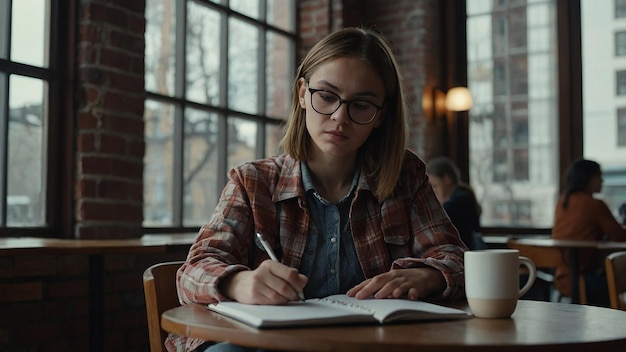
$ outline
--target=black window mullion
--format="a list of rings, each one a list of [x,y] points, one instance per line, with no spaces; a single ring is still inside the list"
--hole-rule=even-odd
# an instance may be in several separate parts
[[[0,32],[6,34],[0,37],[0,156],[2,160],[0,164],[0,226],[5,227],[7,219],[7,203],[8,157],[8,131],[9,109],[8,105],[9,85],[9,77],[10,67],[3,68],[4,65],[9,66],[10,62],[8,60],[10,56],[11,32],[11,24],[12,0],[0,2]]]
[[[184,126],[185,122],[184,113],[185,108],[184,103],[175,105],[173,133],[173,192],[172,197],[173,205],[172,210],[173,222],[173,226],[178,227],[182,227],[183,222],[184,200],[185,189],[184,180],[184,162],[185,158],[184,151]],[[175,86],[174,95],[184,101],[186,93],[185,91],[186,69],[186,37],[187,15],[187,1],[176,1],[176,14],[175,75]]]
[[[228,103],[228,73],[229,67],[228,62],[229,52],[228,54],[229,44],[229,16],[223,13],[221,14],[220,37],[220,74],[219,81],[220,91],[219,104],[227,110],[229,110]],[[216,190],[220,195],[220,190],[225,186],[227,179],[227,165],[228,143],[228,115],[220,114],[218,117],[218,161],[217,170],[218,168]]]
[[[266,105],[267,69],[267,36],[269,32],[265,31],[261,28],[258,34],[259,49],[258,58],[258,77],[257,81],[258,87],[257,92],[257,111],[263,116],[267,116]],[[265,156],[265,124],[266,126],[265,119],[260,119],[257,123],[257,134],[255,151],[255,155],[257,159]],[[265,1],[262,1],[262,11],[265,11]]]
[[[2,156],[2,160],[0,164],[0,226],[6,226],[7,220],[7,197],[8,163],[8,131],[9,109],[8,105],[9,81],[9,75],[2,72],[0,74],[0,146],[0,156]]]

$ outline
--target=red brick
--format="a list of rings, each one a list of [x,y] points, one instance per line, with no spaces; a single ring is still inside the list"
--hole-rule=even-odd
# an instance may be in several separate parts
[[[128,53],[115,49],[102,48],[100,51],[100,61],[101,67],[111,68],[117,70],[127,71],[130,67],[130,59]]]
[[[36,282],[16,283],[0,284],[0,303],[7,302],[17,302],[39,300],[42,298],[42,286],[41,282]]]
[[[58,322],[43,322],[22,326],[15,326],[12,338],[22,343],[26,342],[30,345],[47,341],[49,341],[59,336],[60,330]]]
[[[84,296],[88,294],[88,280],[84,279],[85,280],[66,280],[62,281],[52,282],[48,284],[47,293],[47,298],[68,298],[79,297]]]
[[[57,273],[57,263],[58,257],[49,255],[37,255],[33,256],[17,256],[14,260],[14,277],[28,277],[46,275],[52,275]]]

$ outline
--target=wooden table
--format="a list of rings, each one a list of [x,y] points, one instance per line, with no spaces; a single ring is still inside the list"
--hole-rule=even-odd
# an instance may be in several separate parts
[[[571,303],[580,303],[580,295],[578,282],[579,272],[579,249],[595,249],[607,253],[622,250],[626,250],[626,242],[599,241],[579,240],[566,240],[547,238],[516,238],[508,240],[515,243],[516,246],[525,246],[547,248],[565,250],[569,253],[568,256],[570,269],[571,285]]]
[[[213,341],[225,341],[244,346],[278,350],[297,351],[427,351],[431,352],[446,351],[462,352],[507,351],[536,351],[569,352],[598,350],[603,352],[620,351],[626,350],[626,312],[607,308],[559,303],[520,300],[512,317],[507,319],[486,319],[474,318],[458,320],[401,324],[269,329],[260,330],[207,310],[204,305],[192,304],[179,307],[166,311],[162,316],[162,328],[168,332]],[[468,310],[465,302],[453,306]]]
[[[55,255],[81,254],[88,255],[89,261],[89,341],[90,351],[95,352],[103,351],[104,345],[103,331],[105,326],[104,321],[104,255],[118,253],[164,253],[171,250],[183,247],[188,248],[195,239],[196,234],[178,234],[176,235],[146,235],[140,238],[132,239],[101,240],[40,238],[30,237],[8,238],[0,238],[0,256],[56,254]]]

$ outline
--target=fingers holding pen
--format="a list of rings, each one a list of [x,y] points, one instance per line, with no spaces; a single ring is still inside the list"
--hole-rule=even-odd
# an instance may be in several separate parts
[[[268,266],[271,273],[270,280],[268,280],[268,284],[281,295],[290,299],[291,301],[301,299],[300,295],[308,281],[308,278],[304,275],[298,272],[298,270],[275,261],[265,260],[260,267],[266,265]]]
[[[254,270],[248,270],[235,273],[226,278],[221,286],[225,295],[232,299],[242,303],[251,304],[285,304],[289,302],[298,300],[298,293],[302,291],[308,280],[307,277],[299,273],[295,268],[291,268],[281,263],[269,260],[266,260]]]

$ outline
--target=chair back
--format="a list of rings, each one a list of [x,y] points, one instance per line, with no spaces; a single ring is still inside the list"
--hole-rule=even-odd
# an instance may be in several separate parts
[[[563,258],[564,254],[562,250],[558,248],[552,247],[535,246],[518,242],[514,237],[507,240],[507,247],[513,249],[519,250],[520,255],[531,259],[537,268],[537,277],[553,285],[554,283],[554,269],[561,263],[566,261]],[[578,285],[579,289],[579,298],[580,304],[587,304],[585,281],[583,275],[579,275]],[[546,272],[539,270],[540,268],[549,269],[550,272]],[[560,302],[561,297],[557,298]]]
[[[555,269],[562,261],[562,254],[560,249],[556,248],[535,246],[519,243],[516,239],[512,238],[507,241],[507,247],[513,249],[519,250],[521,256],[525,256],[532,260],[537,268],[548,268]]]
[[[151,352],[165,352],[164,343],[167,333],[161,329],[160,319],[163,312],[180,305],[176,288],[176,272],[185,261],[173,261],[154,264],[145,270],[143,274],[143,281],[148,325],[150,348]]]
[[[626,291],[626,251],[622,251],[618,252],[615,252],[608,255],[605,260],[605,264],[608,286],[610,302],[611,308],[623,310],[626,310],[626,303],[625,299]]]

